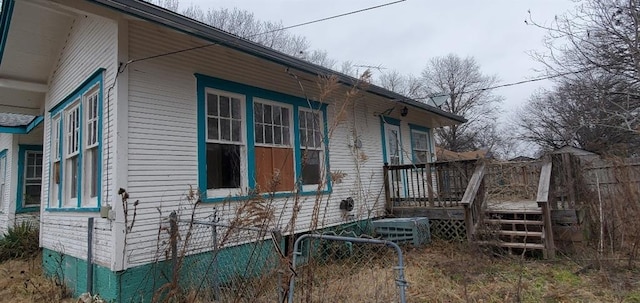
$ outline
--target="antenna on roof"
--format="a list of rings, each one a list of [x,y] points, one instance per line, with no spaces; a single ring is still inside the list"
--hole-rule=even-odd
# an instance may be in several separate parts
[[[436,95],[428,97],[427,103],[437,107],[441,107],[449,98],[449,95],[441,94],[440,95]]]

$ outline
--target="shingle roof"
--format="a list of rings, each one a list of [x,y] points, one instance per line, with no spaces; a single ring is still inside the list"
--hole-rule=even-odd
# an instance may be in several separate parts
[[[26,126],[32,122],[37,116],[19,114],[7,113],[0,113],[0,127],[15,127]]]

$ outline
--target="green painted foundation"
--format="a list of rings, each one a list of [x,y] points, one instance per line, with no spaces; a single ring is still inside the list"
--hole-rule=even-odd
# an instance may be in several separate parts
[[[258,243],[247,244],[221,249],[216,256],[211,252],[188,256],[177,262],[178,271],[174,274],[172,260],[165,260],[132,268],[119,272],[114,272],[103,266],[93,265],[93,292],[109,302],[152,302],[155,294],[161,298],[166,292],[162,291],[163,286],[166,288],[176,274],[180,285],[183,289],[196,288],[203,290],[210,290],[215,285],[222,285],[234,282],[236,277],[254,277],[273,268],[278,264],[278,257],[271,240],[265,240]],[[87,291],[87,271],[86,261],[56,252],[48,249],[43,249],[43,266],[45,274],[65,283],[72,290],[75,297]],[[283,242],[280,249],[284,248]]]
[[[238,277],[245,279],[259,276],[267,272],[271,272],[279,264],[280,260],[274,247],[273,241],[269,239],[255,243],[246,244],[220,249],[216,256],[211,252],[207,252],[188,256],[177,260],[176,265],[179,270],[175,274],[172,260],[166,260],[134,267],[118,272],[113,272],[109,268],[93,264],[93,292],[109,302],[152,302],[155,294],[160,299],[175,275],[183,289],[198,288],[202,291],[212,290],[216,287],[236,283]],[[72,290],[75,297],[87,291],[87,265],[85,260],[73,257],[45,248],[43,252],[43,267],[45,274],[65,283]],[[371,220],[366,220],[324,229],[319,232],[348,236],[358,235],[371,232]],[[285,239],[279,244],[282,251],[285,251]]]

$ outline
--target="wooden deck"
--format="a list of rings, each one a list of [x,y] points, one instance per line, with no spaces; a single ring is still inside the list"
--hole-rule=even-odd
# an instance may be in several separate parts
[[[408,206],[410,207],[392,207],[390,215],[394,217],[406,218],[411,217],[426,217],[430,219],[449,220],[464,220],[464,210],[462,206],[444,207],[438,207],[418,206],[414,207]]]

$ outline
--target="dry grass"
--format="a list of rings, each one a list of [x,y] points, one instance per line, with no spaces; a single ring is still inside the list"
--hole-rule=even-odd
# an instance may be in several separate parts
[[[423,248],[405,247],[406,275],[409,286],[407,293],[408,302],[640,302],[640,267],[629,268],[625,262],[605,264],[602,270],[590,269],[568,259],[558,259],[553,261],[535,260],[523,260],[516,256],[505,256],[495,257],[474,249],[469,249],[466,245],[441,242],[435,242]],[[320,293],[316,293],[307,301],[302,293],[296,292],[296,302],[338,302],[364,302],[362,298],[377,298],[374,302],[395,302],[396,293],[380,293],[381,289],[395,291],[393,284],[394,273],[388,269],[374,266],[360,267],[349,267],[351,271],[345,272],[338,262],[314,268],[314,279],[330,281]],[[76,302],[72,299],[62,299],[61,289],[52,281],[43,277],[39,257],[28,260],[12,260],[0,264],[0,302]],[[253,297],[252,302],[273,302],[276,294]],[[296,282],[296,290],[303,286]],[[194,297],[189,302],[199,302]]]
[[[75,300],[67,298],[68,294],[66,290],[52,280],[45,277],[42,272],[42,257],[38,255],[30,259],[20,259],[10,260],[0,263],[0,302],[14,302],[18,303],[25,302],[76,302]]]

